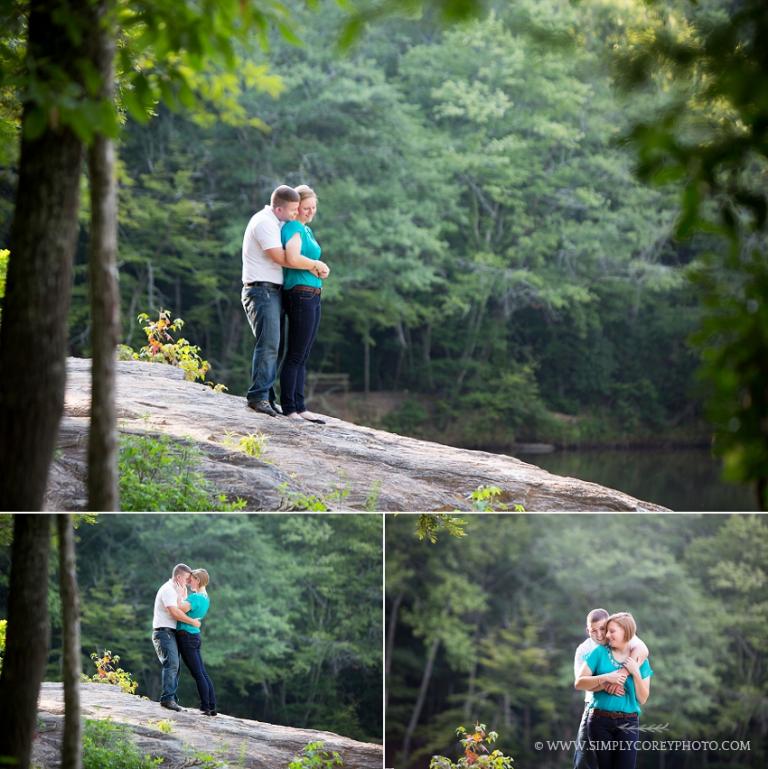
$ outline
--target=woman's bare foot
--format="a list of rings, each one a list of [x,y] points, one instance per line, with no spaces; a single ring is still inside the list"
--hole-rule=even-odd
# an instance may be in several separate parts
[[[320,424],[324,424],[326,422],[317,415],[312,412],[308,411],[299,412],[299,416],[303,419],[312,422]]]

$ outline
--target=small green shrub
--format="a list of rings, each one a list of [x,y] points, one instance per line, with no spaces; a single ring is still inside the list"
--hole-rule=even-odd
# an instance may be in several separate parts
[[[374,512],[378,510],[382,484],[380,480],[373,481],[373,483],[364,503],[363,509],[369,512]]]
[[[138,687],[138,682],[133,679],[132,674],[125,671],[118,666],[120,657],[105,649],[101,655],[97,652],[90,653],[90,657],[93,661],[96,667],[96,673],[89,679],[85,679],[93,682],[117,685],[125,692],[134,695]]]
[[[153,758],[148,755],[142,756],[131,738],[131,732],[127,727],[115,724],[108,719],[99,721],[86,719],[83,733],[83,769],[155,769],[164,762],[162,757]]]
[[[155,728],[164,733],[167,734],[171,733],[172,729],[172,722],[167,719],[163,719],[155,721],[148,721],[149,726]]]
[[[470,767],[474,769],[512,769],[514,758],[505,756],[499,749],[491,751],[487,748],[497,740],[498,736],[497,732],[486,732],[486,725],[477,723],[472,732],[468,732],[462,725],[455,731],[464,750],[464,755],[455,763],[445,756],[433,756],[430,762],[429,769],[466,769]]]
[[[512,508],[507,504],[501,501],[502,490],[496,486],[487,486],[481,485],[474,491],[470,493],[469,497],[472,503],[472,510],[477,511],[484,512],[507,511],[511,509],[517,512],[525,512],[524,506],[517,504],[513,505]]]
[[[182,369],[188,381],[200,380],[216,392],[225,392],[229,389],[223,384],[206,381],[205,377],[210,369],[210,364],[200,356],[200,347],[183,338],[175,340],[171,332],[179,331],[184,325],[183,319],[177,318],[171,321],[169,311],[160,309],[157,320],[152,321],[147,313],[140,313],[137,318],[147,338],[147,344],[136,353],[130,346],[123,344],[117,346],[117,360],[141,360],[156,363],[165,363]]]
[[[295,756],[288,765],[288,769],[331,769],[336,766],[343,767],[343,762],[338,751],[331,752],[323,750],[324,744],[321,740],[307,744],[300,753]]]
[[[197,751],[192,754],[191,761],[189,765],[198,769],[218,769],[221,767],[225,766],[225,763],[216,759],[212,754],[201,751]]]
[[[350,491],[347,485],[341,485],[319,496],[288,490],[288,483],[284,482],[278,486],[278,490],[285,499],[289,510],[297,511],[325,512],[334,509],[334,506],[340,506],[349,495]]]
[[[203,455],[198,449],[187,442],[174,443],[167,436],[153,437],[147,436],[127,435],[120,438],[119,471],[121,506],[123,511],[234,511],[244,509],[245,500],[228,501],[225,495],[217,492],[203,475],[195,469]]]
[[[118,344],[116,348],[116,361],[129,361],[137,359],[137,354],[133,349],[133,348],[126,344]]]
[[[249,434],[241,437],[238,443],[238,448],[249,456],[260,459],[266,449],[268,441],[267,436],[260,432]]]
[[[141,348],[136,357],[140,360],[165,363],[181,368],[185,373],[185,378],[190,381],[200,380],[205,382],[205,377],[211,365],[200,357],[200,346],[192,345],[184,338],[174,339],[171,332],[179,331],[185,323],[180,317],[171,321],[169,311],[160,309],[157,320],[152,321],[146,313],[139,314],[138,319],[147,337],[147,345]]]

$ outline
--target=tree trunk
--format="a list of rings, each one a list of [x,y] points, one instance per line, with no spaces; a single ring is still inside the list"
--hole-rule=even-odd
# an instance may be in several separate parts
[[[434,380],[431,357],[431,350],[432,328],[432,324],[427,324],[424,330],[422,341],[422,358],[426,381],[427,386],[429,390],[434,390]]]
[[[435,638],[430,646],[418,696],[408,726],[404,735],[400,757],[403,764],[407,766],[411,747],[411,741],[420,717],[426,697],[437,653],[440,643],[439,638]]]
[[[385,654],[385,682],[389,681],[393,652],[394,654],[394,643],[398,616],[399,608],[404,597],[404,591],[401,590],[395,597],[389,616],[387,627],[387,634]],[[385,695],[384,710],[386,713],[389,689],[385,684]]]
[[[368,334],[368,330],[366,330],[363,341],[364,347],[364,392],[366,396],[370,393],[370,339]]]
[[[148,305],[147,314],[152,316],[160,311],[161,307],[154,308],[154,295],[155,293],[153,265],[151,260],[147,260],[147,287]]]
[[[59,541],[59,573],[62,614],[63,667],[62,674],[64,692],[65,714],[62,740],[61,769],[81,769],[82,762],[80,696],[79,692],[81,669],[80,617],[79,596],[76,569],[73,521],[71,514],[59,514],[57,518]]]
[[[31,749],[36,725],[38,695],[45,668],[49,642],[48,601],[48,558],[50,546],[50,515],[27,515],[15,515],[11,560],[6,643],[0,689],[0,761],[6,762],[9,758],[17,769],[29,769]]]
[[[3,469],[0,491],[0,509],[11,511],[41,510],[64,402],[67,319],[71,295],[72,265],[78,227],[79,184],[83,146],[72,130],[58,125],[58,111],[49,108],[45,114],[46,125],[39,137],[22,139],[14,214],[9,239],[10,256],[0,338],[0,465]],[[55,19],[64,16],[58,6],[44,0],[30,0],[26,63],[44,83],[51,76],[49,61],[77,84],[82,80],[79,68],[87,35],[83,31],[88,0],[71,0],[61,26]],[[27,129],[40,118],[41,108],[27,101],[23,108],[22,128]],[[82,31],[81,42],[74,44],[69,36]],[[64,28],[63,23],[71,24],[73,29]]]
[[[119,511],[116,414],[115,350],[119,337],[120,318],[117,267],[117,197],[114,141],[102,135],[96,135],[88,153],[91,196],[91,224],[89,258],[92,330],[92,382],[91,413],[88,448],[88,509],[92,511]],[[113,98],[114,73],[113,68],[115,45],[111,32],[109,0],[101,0],[96,9],[96,21],[92,34],[93,62],[102,77],[101,98],[111,102]]]

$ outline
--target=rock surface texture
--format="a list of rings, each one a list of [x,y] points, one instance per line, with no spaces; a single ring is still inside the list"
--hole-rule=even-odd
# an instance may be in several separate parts
[[[323,741],[325,750],[340,752],[345,769],[381,769],[383,762],[382,746],[360,742],[331,733],[275,725],[223,715],[209,718],[190,708],[178,713],[160,707],[159,703],[122,692],[117,686],[101,684],[81,684],[81,710],[83,718],[95,720],[111,719],[113,723],[129,726],[141,755],[163,756],[162,769],[201,766],[206,756],[216,761],[219,769],[285,769],[293,757],[310,742]],[[43,683],[38,704],[38,731],[33,748],[33,763],[48,769],[57,769],[60,765],[61,738],[64,716],[63,691],[61,683]],[[171,729],[167,733],[159,728],[158,721],[169,722]]]
[[[480,485],[495,485],[504,490],[501,501],[511,507],[521,504],[526,511],[659,511],[665,508],[596,484],[555,475],[509,456],[449,447],[348,423],[328,416],[324,425],[265,416],[246,409],[245,398],[216,392],[203,385],[185,381],[181,370],[165,365],[140,362],[118,362],[118,425],[121,433],[166,434],[174,439],[193,441],[205,455],[199,469],[228,499],[243,498],[249,511],[301,509],[301,497],[314,496],[325,500],[328,509],[393,511],[444,511],[472,509],[468,495]],[[45,506],[50,510],[79,510],[85,508],[85,465],[90,395],[90,360],[68,359],[65,411],[56,460],[51,472]],[[268,442],[259,460],[236,449],[240,437],[263,432]]]

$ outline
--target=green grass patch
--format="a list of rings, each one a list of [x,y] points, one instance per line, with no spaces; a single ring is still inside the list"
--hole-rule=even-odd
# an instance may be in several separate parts
[[[163,757],[154,758],[149,755],[142,756],[132,739],[130,728],[114,723],[108,720],[86,720],[83,732],[83,769],[155,769],[163,763]]]
[[[245,500],[229,501],[225,495],[217,491],[197,468],[203,455],[201,451],[189,442],[174,442],[166,436],[155,437],[132,435],[127,435],[120,438],[119,470],[121,507],[123,511],[232,511],[244,509]]]

